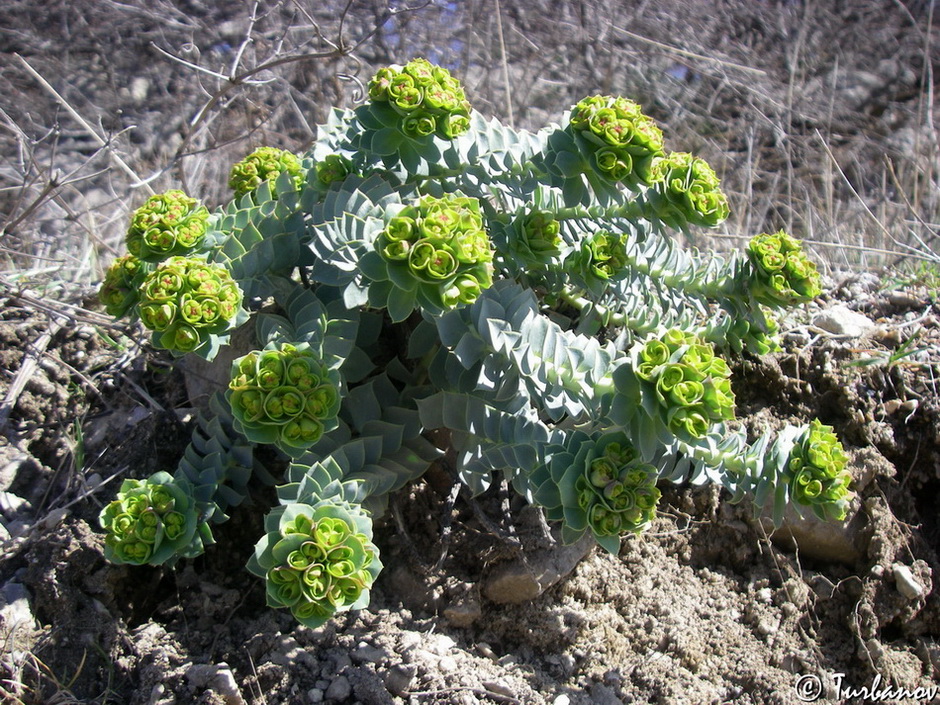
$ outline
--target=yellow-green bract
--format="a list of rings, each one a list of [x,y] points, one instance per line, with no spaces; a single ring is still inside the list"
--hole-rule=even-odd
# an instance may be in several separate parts
[[[371,521],[363,511],[355,507],[325,501],[317,506],[295,503],[276,509],[265,522],[269,531],[257,544],[255,553],[248,566],[252,572],[264,578],[269,606],[289,609],[300,623],[312,628],[320,626],[337,612],[368,606],[370,587],[381,568],[377,550],[371,540]]]
[[[234,192],[236,199],[253,192],[265,181],[274,182],[282,172],[286,172],[291,176],[298,188],[303,180],[302,170],[299,159],[293,154],[287,151],[271,147],[260,147],[232,167],[229,179],[229,186]]]
[[[126,239],[127,250],[139,259],[150,262],[158,262],[171,256],[189,254],[201,245],[207,231],[208,211],[197,199],[189,197],[182,190],[171,190],[165,193],[151,196],[132,216]]]
[[[306,345],[297,346],[286,344],[276,349],[250,352],[232,363],[232,375],[227,396],[238,428],[249,440],[259,443],[272,443],[287,451],[307,448],[319,440],[325,432],[336,427],[336,417],[341,401],[337,374],[328,370]]]
[[[193,500],[184,484],[178,483],[167,472],[160,472],[145,480],[128,479],[123,482],[117,497],[102,510],[99,518],[100,524],[107,533],[105,539],[105,556],[114,563],[149,564],[160,564],[172,558],[189,544],[197,528],[197,519]]]

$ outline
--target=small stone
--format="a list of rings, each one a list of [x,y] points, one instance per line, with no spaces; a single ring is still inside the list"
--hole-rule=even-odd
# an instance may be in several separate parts
[[[903,596],[909,600],[915,600],[921,598],[924,592],[923,586],[919,583],[908,566],[896,562],[892,567],[893,572],[897,589]]]
[[[307,699],[308,703],[318,703],[322,702],[324,698],[324,693],[322,689],[316,688],[312,688],[307,691]]]
[[[502,679],[497,681],[483,681],[482,685],[488,691],[495,694],[511,698],[515,698],[515,692]]]
[[[352,687],[348,679],[341,674],[334,679],[326,690],[325,697],[332,700],[345,701],[352,694]]]
[[[11,520],[19,513],[25,511],[29,511],[30,507],[29,501],[17,495],[7,491],[2,491],[0,494],[0,512],[6,519]]]
[[[593,537],[588,531],[583,538],[571,545],[564,545],[560,543],[553,548],[534,552],[528,556],[525,564],[520,561],[503,564],[497,567],[487,579],[484,586],[484,595],[494,602],[505,604],[526,602],[533,599],[573,571],[584,557],[591,551],[595,544]]]
[[[398,696],[402,696],[410,687],[415,677],[417,669],[412,665],[395,664],[385,673],[385,681],[386,687],[391,694]]]
[[[223,662],[217,665],[207,664],[194,664],[186,671],[186,678],[192,688],[205,688],[222,696],[225,701],[226,705],[247,705],[239,690],[230,667]]]
[[[552,701],[552,705],[570,705],[571,701],[569,696],[566,694],[560,694]]]
[[[456,671],[458,668],[457,660],[450,656],[442,656],[438,662],[438,666],[439,670],[445,673]]]
[[[858,338],[864,335],[875,327],[874,322],[863,314],[853,311],[842,305],[836,305],[827,310],[821,312],[813,318],[813,325],[835,335]]]
[[[482,610],[479,601],[471,597],[467,597],[444,608],[443,613],[444,618],[454,627],[465,628],[472,626],[473,623],[482,616]]]
[[[375,647],[363,642],[359,644],[356,650],[349,655],[354,663],[379,663],[387,657],[386,653],[383,649]]]

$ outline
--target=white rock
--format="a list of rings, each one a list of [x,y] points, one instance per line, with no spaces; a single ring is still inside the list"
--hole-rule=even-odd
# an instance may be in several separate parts
[[[836,305],[817,314],[813,319],[813,325],[835,335],[854,337],[861,337],[875,327],[874,322],[863,314],[853,311],[842,305]]]
[[[921,597],[924,591],[923,587],[914,576],[909,567],[899,563],[897,563],[892,566],[896,586],[899,592],[905,597],[910,600],[915,600]]]

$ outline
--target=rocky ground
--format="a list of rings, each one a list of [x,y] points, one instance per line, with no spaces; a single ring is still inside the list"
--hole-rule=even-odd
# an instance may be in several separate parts
[[[940,602],[933,588],[938,565],[937,499],[940,494],[940,397],[935,386],[940,356],[940,306],[935,291],[894,281],[889,292],[872,276],[833,278],[830,295],[785,321],[785,353],[737,360],[735,378],[741,420],[754,428],[817,417],[834,426],[848,449],[858,498],[845,525],[832,527],[793,522],[776,535],[745,506],[729,506],[713,488],[667,487],[659,519],[648,533],[628,539],[618,557],[588,546],[549,546],[530,510],[496,492],[476,499],[460,495],[451,511],[440,483],[421,482],[400,492],[376,529],[385,565],[368,610],[344,614],[316,630],[296,626],[289,614],[265,608],[262,584],[243,569],[274,493],[263,485],[217,530],[218,544],[174,569],[109,565],[95,517],[123,477],[140,477],[175,466],[194,422],[182,371],[161,355],[137,346],[138,331],[110,327],[91,301],[75,296],[73,308],[7,290],[0,311],[0,391],[7,440],[0,441],[0,502],[3,548],[0,564],[0,695],[22,703],[235,704],[318,703],[795,703],[821,689],[817,702],[842,702],[847,687],[931,688],[940,683]],[[929,702],[926,698],[882,702]]]

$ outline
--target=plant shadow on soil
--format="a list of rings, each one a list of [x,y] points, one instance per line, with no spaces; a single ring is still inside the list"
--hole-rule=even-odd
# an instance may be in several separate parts
[[[729,506],[713,488],[665,487],[661,516],[647,534],[627,539],[619,557],[594,550],[572,573],[529,602],[501,604],[487,598],[487,581],[497,567],[533,555],[547,542],[516,499],[508,516],[498,487],[473,500],[462,493],[451,506],[448,477],[433,475],[399,492],[376,528],[384,565],[369,610],[340,615],[316,631],[295,625],[288,614],[265,607],[263,584],[243,569],[275,498],[272,488],[253,483],[251,497],[214,531],[218,542],[199,558],[168,568],[113,566],[105,562],[96,516],[121,479],[89,493],[91,475],[141,477],[176,466],[192,427],[182,376],[159,355],[130,356],[101,342],[100,336],[78,325],[54,334],[45,357],[63,362],[40,366],[11,416],[15,442],[3,445],[4,491],[28,501],[4,526],[26,528],[24,538],[8,540],[0,567],[5,602],[0,622],[9,649],[0,664],[19,701],[43,704],[66,692],[76,702],[168,705],[172,703],[513,702],[550,703],[563,694],[570,702],[791,703],[801,674],[845,673],[845,683],[865,687],[877,676],[901,688],[938,683],[940,607],[932,585],[938,566],[937,500],[940,488],[940,402],[922,366],[849,365],[875,349],[898,347],[891,335],[863,342],[826,337],[765,358],[739,360],[734,367],[739,416],[754,431],[817,416],[834,426],[850,451],[860,497],[850,553],[836,561],[773,542],[747,505]],[[9,301],[0,322],[0,356],[12,374],[22,365],[22,349],[44,331],[47,319]],[[869,290],[856,306],[889,331],[908,314]],[[935,356],[940,349],[940,306],[924,298],[923,346]],[[86,467],[74,468],[74,446],[63,440],[76,420],[82,421]],[[904,565],[924,594],[904,596],[894,566]],[[887,413],[886,401],[918,399],[914,414]],[[25,596],[32,619],[11,623],[15,595]],[[830,685],[821,702],[839,702]],[[52,510],[85,495],[62,512]]]

